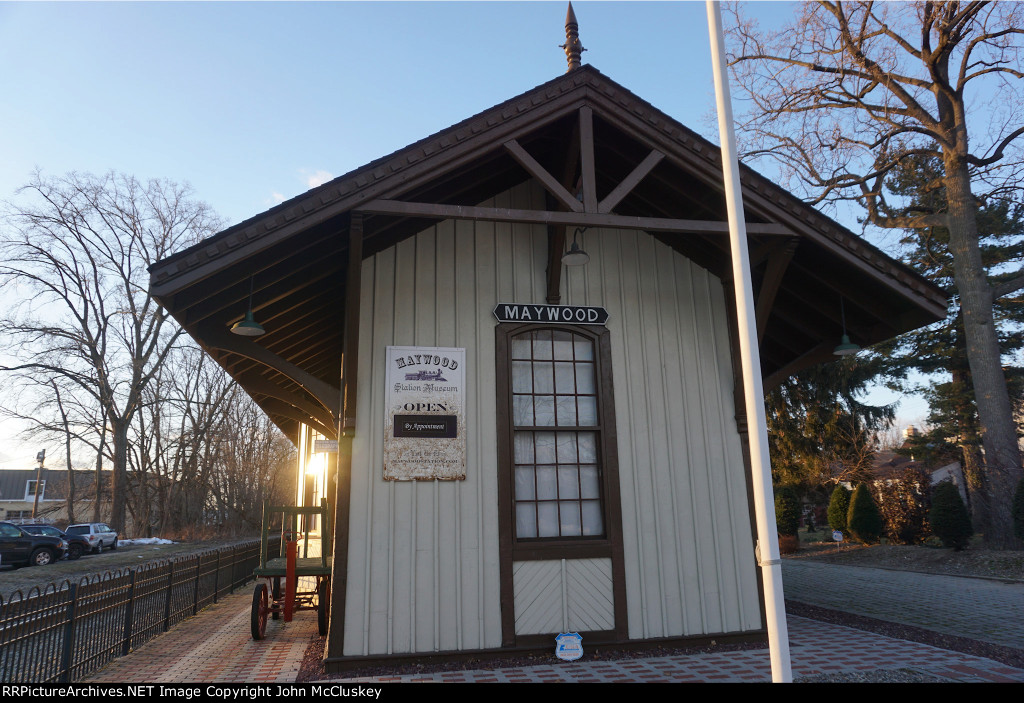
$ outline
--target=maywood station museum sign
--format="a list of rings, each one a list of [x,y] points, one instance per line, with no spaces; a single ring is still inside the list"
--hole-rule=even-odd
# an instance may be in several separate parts
[[[465,480],[466,441],[465,400],[465,348],[398,347],[389,345],[386,350],[386,408],[384,450],[384,480]]]

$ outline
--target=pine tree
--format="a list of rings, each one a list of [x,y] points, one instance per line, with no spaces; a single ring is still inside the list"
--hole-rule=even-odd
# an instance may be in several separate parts
[[[775,489],[775,510],[777,526],[777,530],[780,535],[794,535],[798,533],[800,517],[800,501],[793,489],[785,486]]]
[[[845,532],[847,528],[847,516],[850,500],[850,492],[844,485],[836,485],[832,493],[827,513],[829,526],[834,530]]]
[[[939,538],[945,547],[959,551],[968,545],[973,532],[970,517],[962,500],[958,488],[948,481],[942,481],[934,487],[932,497],[932,505],[929,515],[929,521],[933,534]]]
[[[766,395],[766,413],[774,483],[799,487],[803,490],[816,490],[839,481],[862,481],[868,478],[875,448],[874,434],[891,423],[894,413],[893,406],[872,406],[859,401],[885,365],[885,360],[857,355],[809,368],[770,390]]]
[[[862,483],[855,490],[851,498],[847,519],[847,524],[850,534],[862,544],[872,544],[877,543],[882,532],[883,526],[882,517],[874,500],[866,485]]]

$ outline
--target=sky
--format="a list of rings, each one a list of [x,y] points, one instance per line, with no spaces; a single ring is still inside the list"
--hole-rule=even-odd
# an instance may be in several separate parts
[[[72,171],[103,173],[110,171],[186,183],[230,225],[564,73],[564,2],[0,2],[0,200],[10,200],[36,169],[54,177]],[[718,144],[705,2],[573,2],[587,63],[692,129]],[[0,468],[30,468],[38,448],[18,445],[14,424],[0,421]],[[757,2],[748,11],[770,26],[793,16],[795,2]],[[927,410],[921,401],[908,398],[899,411],[902,422],[920,423]],[[897,399],[892,394],[873,396],[880,403]]]

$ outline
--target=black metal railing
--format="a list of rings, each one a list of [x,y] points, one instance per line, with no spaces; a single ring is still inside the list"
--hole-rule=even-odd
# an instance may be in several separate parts
[[[25,594],[17,590],[5,600],[0,597],[0,681],[31,683],[74,682],[82,679],[118,657],[122,656],[249,581],[260,559],[260,541],[254,541],[180,558],[86,577],[75,583],[49,584],[42,588],[33,587]]]

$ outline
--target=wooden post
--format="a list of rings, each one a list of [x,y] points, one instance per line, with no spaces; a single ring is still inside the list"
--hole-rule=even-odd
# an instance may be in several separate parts
[[[325,655],[329,657],[342,656],[344,643],[344,620],[346,600],[349,517],[350,512],[353,440],[356,428],[356,410],[361,278],[363,234],[363,214],[353,212],[349,229],[349,236],[343,341],[342,372],[338,440],[338,455],[333,544],[334,555],[331,585],[329,624]]]

